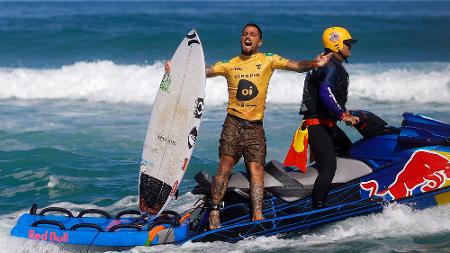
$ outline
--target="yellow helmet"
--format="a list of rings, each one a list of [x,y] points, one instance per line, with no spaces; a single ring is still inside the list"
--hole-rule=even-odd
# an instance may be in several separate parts
[[[354,43],[357,41],[353,39],[348,31],[348,30],[342,27],[329,27],[323,32],[322,37],[324,48],[331,50],[331,51],[339,53],[343,48],[344,43]]]

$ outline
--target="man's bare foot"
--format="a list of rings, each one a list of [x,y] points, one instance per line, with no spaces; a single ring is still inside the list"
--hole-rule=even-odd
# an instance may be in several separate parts
[[[210,213],[209,217],[210,229],[212,230],[220,228],[221,225],[220,222],[219,210],[211,210]]]
[[[253,213],[252,221],[256,221],[263,220],[265,219],[261,212],[255,212],[257,213]]]

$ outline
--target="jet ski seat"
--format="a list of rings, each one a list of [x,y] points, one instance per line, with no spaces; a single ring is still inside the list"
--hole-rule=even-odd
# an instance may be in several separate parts
[[[318,174],[317,170],[313,167],[309,167],[306,174],[290,167],[286,167],[279,161],[273,160],[266,164],[265,169],[264,181],[265,187],[265,199],[274,196],[288,202],[295,201],[311,194],[314,182]],[[332,184],[337,184],[344,183],[368,174],[373,171],[369,166],[362,162],[354,159],[337,157],[337,170]],[[235,198],[242,199],[249,199],[249,176],[247,172],[238,172],[231,175],[229,180],[227,192],[225,196],[228,200]],[[212,180],[212,176],[203,171],[198,173],[195,177],[198,184],[193,191],[194,194],[204,194],[209,195],[211,190]]]
[[[370,174],[372,170],[368,165],[361,161],[349,158],[337,157],[337,169],[332,183],[337,184],[344,183],[363,176]],[[318,171],[313,167],[308,167],[306,174],[302,173],[294,172],[288,172],[289,175],[303,185],[309,185],[312,187],[313,184],[318,175]]]

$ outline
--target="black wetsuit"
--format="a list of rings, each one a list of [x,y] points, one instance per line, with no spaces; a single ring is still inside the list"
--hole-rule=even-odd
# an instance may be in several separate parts
[[[347,101],[348,85],[349,85],[348,74],[340,61],[332,57],[329,63],[308,73],[305,80],[302,105],[301,104],[300,114],[304,115],[304,119],[324,119],[335,124],[332,127],[326,124],[308,125],[309,144],[312,154],[317,162],[318,176],[314,184],[313,191],[313,207],[318,208],[323,207],[332,181],[336,171],[336,154],[344,154],[350,146],[351,142],[344,132],[340,128],[335,125],[336,121],[341,119],[342,115],[346,110],[345,105]]]

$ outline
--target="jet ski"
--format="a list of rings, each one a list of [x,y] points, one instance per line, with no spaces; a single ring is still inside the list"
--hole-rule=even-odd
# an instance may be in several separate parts
[[[294,231],[304,231],[325,224],[356,216],[382,211],[386,203],[393,202],[412,205],[414,208],[421,209],[450,202],[450,125],[424,116],[407,113],[403,113],[403,121],[399,128],[390,126],[383,120],[371,112],[358,110],[351,112],[360,118],[360,122],[355,126],[363,138],[352,145],[345,155],[337,157],[337,169],[325,208],[312,209],[312,188],[318,173],[313,163],[304,174],[296,168],[284,166],[281,162],[271,161],[265,167],[265,197],[263,207],[264,221],[251,222],[251,209],[249,193],[249,174],[245,172],[234,173],[230,178],[222,209],[220,213],[222,227],[218,229],[204,232],[190,238],[191,241],[220,241],[234,242],[250,236],[272,235]],[[201,172],[195,177],[198,184],[192,192],[196,194],[204,194],[209,201],[212,176],[205,172]]]
[[[353,111],[360,118],[360,122],[356,127],[363,137],[351,145],[349,150],[337,158],[337,169],[325,208],[313,209],[311,196],[313,183],[318,174],[314,163],[310,164],[305,174],[295,167],[284,166],[281,162],[273,160],[265,165],[265,184],[263,210],[264,220],[252,222],[251,217],[251,209],[249,193],[249,174],[245,172],[234,173],[230,178],[228,188],[220,211],[221,225],[219,229],[209,230],[209,213],[211,185],[213,177],[206,172],[199,172],[195,177],[197,184],[191,192],[200,196],[200,202],[191,209],[181,214],[171,211],[163,212],[159,217],[141,217],[138,211],[125,211],[113,216],[101,210],[93,209],[81,211],[76,217],[68,210],[55,207],[49,207],[37,212],[37,206],[33,205],[29,213],[22,215],[10,234],[14,236],[59,243],[89,247],[120,248],[146,245],[147,246],[170,243],[181,244],[187,241],[200,242],[218,241],[235,242],[248,237],[267,236],[295,231],[303,232],[316,227],[348,218],[382,211],[386,203],[395,202],[409,205],[419,209],[450,203],[450,125],[421,115],[404,112],[401,127],[393,127],[374,114],[366,111]],[[93,214],[102,217],[89,217]]]

